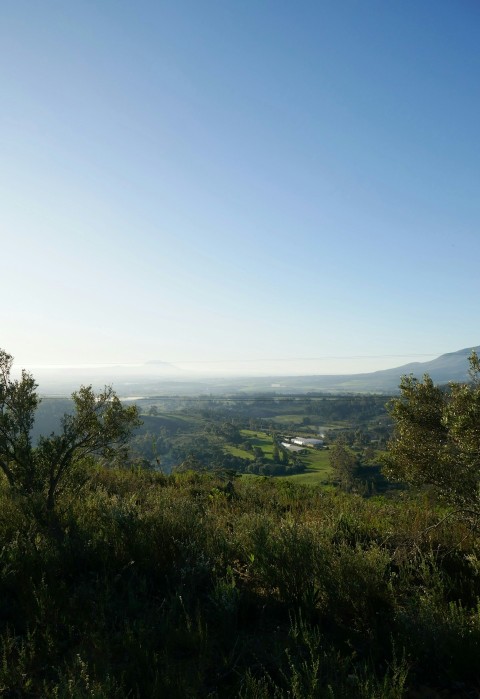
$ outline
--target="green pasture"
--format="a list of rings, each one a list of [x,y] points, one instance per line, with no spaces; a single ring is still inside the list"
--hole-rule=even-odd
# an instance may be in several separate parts
[[[280,477],[298,484],[316,486],[323,485],[329,480],[331,473],[331,469],[329,459],[329,450],[319,450],[309,449],[306,453],[301,455],[302,461],[307,465],[307,469],[304,473]]]
[[[314,486],[316,487],[321,486],[325,486],[328,480],[328,474],[324,474],[323,472],[315,470],[308,470],[303,473],[286,476],[277,476],[277,478],[293,482],[300,485]]]
[[[319,450],[313,449],[308,449],[308,451],[302,456],[302,460],[307,464],[307,468],[314,470],[326,471],[324,470],[330,471],[329,451],[324,449]]]
[[[254,455],[250,452],[240,448],[231,445],[227,445],[223,448],[225,452],[244,459],[254,460]]]
[[[266,433],[260,430],[254,430],[244,429],[240,431],[241,435],[247,439],[252,445],[252,447],[260,447],[266,457],[271,459],[273,454],[273,441],[271,437]]]
[[[307,449],[304,454],[299,454],[299,458],[306,464],[306,470],[304,473],[287,476],[275,476],[278,478],[283,478],[300,484],[316,486],[323,485],[329,480],[331,474],[331,470],[328,450]],[[267,433],[257,430],[249,430],[245,429],[240,432],[252,445],[260,447],[267,458],[272,458],[273,450],[273,442],[271,437]],[[233,453],[240,456],[248,455],[247,458],[253,458],[249,452],[233,447],[227,447],[229,453]]]

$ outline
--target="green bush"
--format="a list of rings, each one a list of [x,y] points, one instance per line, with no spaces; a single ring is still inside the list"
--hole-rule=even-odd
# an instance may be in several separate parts
[[[0,489],[0,695],[8,697],[236,697],[354,697],[396,699],[407,694],[407,686],[434,684],[448,689],[453,680],[473,689],[480,680],[476,659],[480,651],[480,571],[476,538],[459,522],[442,521],[445,513],[423,499],[363,499],[355,495],[302,488],[286,482],[258,479],[238,479],[227,488],[225,478],[190,471],[166,477],[152,472],[96,468],[80,492],[61,501],[55,528],[36,519],[22,497],[8,488]]]

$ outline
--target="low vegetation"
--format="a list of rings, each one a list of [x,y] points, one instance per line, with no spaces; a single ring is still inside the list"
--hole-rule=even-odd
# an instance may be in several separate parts
[[[77,481],[65,477],[48,517],[31,503],[46,491],[12,487],[6,473],[0,483],[0,695],[12,699],[19,697],[73,698],[192,697],[258,699],[266,698],[391,699],[427,697],[476,697],[480,688],[480,544],[472,519],[460,516],[456,499],[452,507],[436,484],[424,479],[420,489],[366,497],[354,483],[360,466],[348,438],[333,451],[338,473],[337,488],[306,488],[284,478],[249,478],[188,470],[166,474],[146,468],[115,466],[113,460],[95,461],[90,453],[76,464]],[[2,412],[5,426],[15,417],[6,403]]]
[[[442,513],[425,498],[389,500],[298,487],[279,479],[237,480],[230,485],[213,475],[189,472],[168,476],[140,471],[94,468],[80,493],[62,497],[55,529],[35,519],[22,496],[5,487],[1,493],[0,535],[2,543],[0,634],[3,661],[0,668],[0,693],[6,697],[271,697],[402,697],[409,687],[478,689],[478,655],[480,651],[480,555],[478,541],[461,522],[440,524]]]

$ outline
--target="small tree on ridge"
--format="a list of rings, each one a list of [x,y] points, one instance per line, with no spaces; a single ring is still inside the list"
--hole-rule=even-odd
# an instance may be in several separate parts
[[[0,466],[11,488],[26,496],[39,494],[43,497],[47,510],[53,510],[59,493],[80,464],[89,456],[112,456],[116,450],[127,442],[133,428],[140,423],[136,406],[123,407],[112,388],[107,387],[96,395],[91,386],[83,386],[72,394],[74,413],[63,415],[60,433],[41,437],[36,447],[32,445],[31,435],[36,409],[40,401],[36,392],[37,384],[29,372],[22,370],[21,379],[11,379],[12,356],[0,348]]]

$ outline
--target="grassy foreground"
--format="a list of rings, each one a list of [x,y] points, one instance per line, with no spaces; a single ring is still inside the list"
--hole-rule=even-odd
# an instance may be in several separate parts
[[[239,479],[232,490],[214,476],[188,473],[167,477],[152,473],[95,469],[80,494],[63,499],[55,516],[42,519],[31,502],[6,489],[0,490],[0,696],[7,697],[113,698],[140,697],[343,698],[389,698],[429,696],[477,696],[480,678],[480,565],[478,541],[458,523],[440,522],[441,517],[426,500],[387,501],[300,487],[282,479]]]

